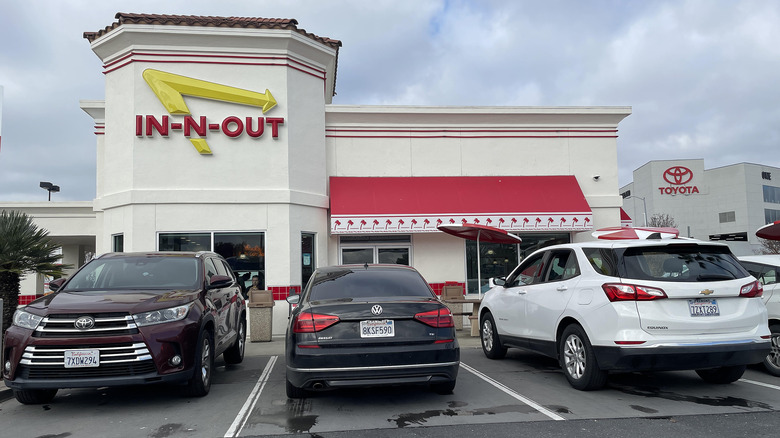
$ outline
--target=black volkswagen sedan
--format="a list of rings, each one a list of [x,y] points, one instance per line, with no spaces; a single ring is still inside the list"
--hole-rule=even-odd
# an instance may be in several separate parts
[[[343,265],[317,269],[302,293],[288,298],[289,303],[296,305],[289,320],[286,337],[286,390],[289,398],[302,398],[311,390],[390,385],[428,385],[437,393],[450,394],[456,385],[460,352],[456,337],[453,318],[448,308],[439,301],[425,280],[414,268],[400,265]]]

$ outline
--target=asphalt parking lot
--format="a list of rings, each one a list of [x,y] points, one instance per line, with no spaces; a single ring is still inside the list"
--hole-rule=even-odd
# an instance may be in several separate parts
[[[412,435],[417,436],[461,436],[464,431],[488,431],[497,436],[507,436],[521,424],[539,432],[538,436],[552,436],[566,430],[583,432],[629,421],[656,420],[650,423],[660,433],[691,436],[725,436],[723,427],[738,425],[741,432],[748,426],[766,432],[780,421],[780,382],[757,367],[749,368],[742,380],[730,385],[706,385],[694,372],[638,373],[611,376],[607,388],[599,391],[583,392],[572,389],[555,362],[544,357],[518,350],[510,350],[505,360],[493,361],[484,357],[477,338],[461,331],[459,338],[462,364],[454,394],[440,395],[418,388],[407,387],[323,392],[301,400],[286,399],[284,386],[284,345],[282,337],[274,337],[271,342],[249,343],[244,363],[228,367],[219,359],[211,392],[207,397],[194,399],[182,397],[175,388],[162,386],[61,390],[51,404],[39,406],[24,406],[11,399],[0,403],[0,423],[6,436],[62,436],[237,437],[300,434],[315,436],[359,436],[370,430],[374,436]]]

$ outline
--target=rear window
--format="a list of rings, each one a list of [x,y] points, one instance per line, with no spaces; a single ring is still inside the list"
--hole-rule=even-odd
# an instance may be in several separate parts
[[[637,247],[617,250],[601,249],[585,250],[587,257],[597,271],[607,275],[639,280],[687,282],[722,281],[748,277],[749,273],[742,267],[727,247],[702,245],[687,245],[683,244],[645,247]]]
[[[311,301],[316,301],[351,298],[400,297],[434,297],[429,287],[421,275],[415,271],[403,269],[381,270],[358,270],[345,269],[341,270],[332,270],[316,273],[313,279],[309,299]]]
[[[71,291],[84,290],[154,289],[197,289],[198,277],[198,260],[191,257],[114,257],[94,260],[74,275],[63,290]]]

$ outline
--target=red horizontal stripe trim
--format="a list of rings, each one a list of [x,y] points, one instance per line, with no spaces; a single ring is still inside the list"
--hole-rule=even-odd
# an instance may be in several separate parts
[[[436,339],[435,344],[452,343],[453,341],[453,339],[445,339],[443,340],[437,340]]]
[[[276,60],[282,60],[290,62],[315,71],[324,75],[327,71],[303,63],[287,56],[268,56],[242,55],[192,54],[169,53],[132,52],[122,57],[105,65],[102,67],[107,68],[123,60],[133,56],[171,57],[211,58],[253,59]]]
[[[394,133],[405,133],[409,132],[416,133],[427,133],[450,132],[458,133],[459,132],[477,133],[492,132],[551,132],[549,133],[565,132],[588,133],[617,132],[617,129],[601,130],[581,130],[559,129],[434,129],[425,130],[405,129],[390,130],[376,129],[346,129],[326,128],[326,131],[339,133],[342,132],[371,132]]]
[[[284,66],[301,72],[322,80],[327,79],[323,76],[318,76],[318,75],[287,64],[261,63],[224,62],[202,61],[179,61],[157,60],[136,59],[132,59],[127,62],[115,68],[106,70],[102,73],[107,74],[113,72],[130,64],[136,62],[159,63],[191,64],[207,64],[230,65],[264,66]]]
[[[381,136],[370,136],[348,135],[326,135],[326,138],[395,138],[415,138],[419,139],[432,138],[465,138],[474,139],[497,138],[618,138],[618,135],[606,136],[596,136],[574,135],[550,135],[546,136],[522,135],[473,136],[438,135],[426,136],[391,136],[387,135]]]

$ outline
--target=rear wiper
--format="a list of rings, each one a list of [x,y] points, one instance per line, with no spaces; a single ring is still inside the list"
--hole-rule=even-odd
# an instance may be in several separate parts
[[[698,281],[717,281],[730,280],[734,279],[734,277],[722,274],[699,274],[696,279]]]

